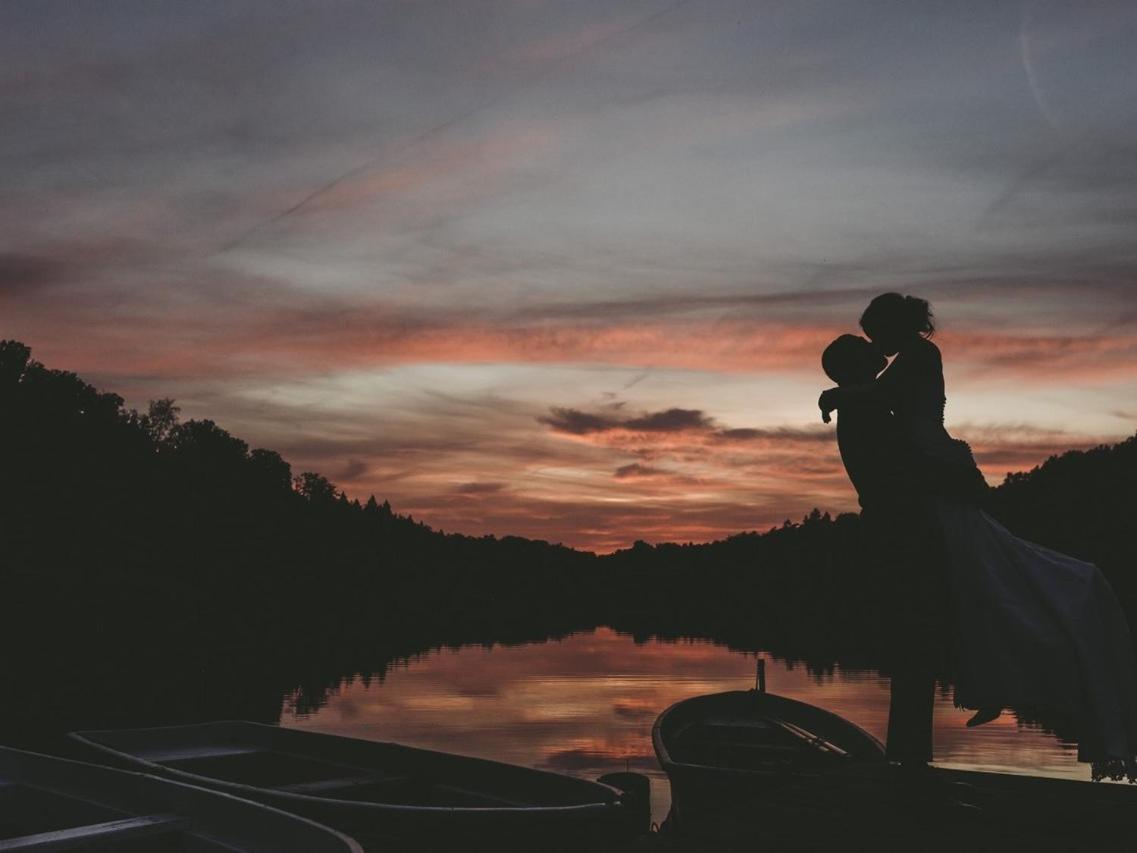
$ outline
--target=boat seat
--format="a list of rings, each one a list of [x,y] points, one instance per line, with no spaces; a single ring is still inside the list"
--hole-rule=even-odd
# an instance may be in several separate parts
[[[767,729],[772,728],[771,722],[764,718],[757,718],[737,717],[727,718],[719,717],[717,718],[709,718],[701,721],[701,725],[716,728],[722,727],[731,728],[754,729]]]
[[[352,777],[336,778],[277,786],[273,786],[273,790],[289,793],[304,794],[325,794],[329,792],[367,786],[382,785],[402,785],[411,781],[410,777],[401,776],[395,777],[356,776]]]
[[[58,851],[78,849],[110,841],[122,841],[163,834],[183,830],[189,826],[189,820],[176,815],[148,815],[93,824],[0,840],[0,851]]]
[[[160,749],[149,752],[138,753],[138,758],[155,763],[163,763],[194,759],[221,758],[255,753],[263,751],[257,748],[233,745],[217,744],[207,744],[209,745],[190,746],[168,749]]]
[[[772,722],[817,750],[843,757],[847,757],[849,752],[825,738],[788,721],[779,719],[772,719]]]
[[[718,740],[698,740],[691,745],[706,749],[755,751],[774,754],[783,754],[787,756],[799,756],[803,754],[800,747],[775,744],[757,744],[749,742]]]

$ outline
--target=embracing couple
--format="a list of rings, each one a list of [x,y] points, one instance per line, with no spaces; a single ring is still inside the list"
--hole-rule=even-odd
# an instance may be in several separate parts
[[[944,427],[945,389],[941,353],[931,339],[935,329],[929,304],[921,299],[889,292],[872,300],[859,321],[867,338],[844,334],[829,345],[821,357],[824,371],[838,386],[822,393],[819,403],[825,423],[838,410],[837,436],[842,459],[860,500],[866,552],[891,603],[887,638],[893,687],[886,749],[890,760],[918,766],[932,759],[932,712],[937,671],[945,656],[951,672],[956,706],[976,710],[968,725],[982,725],[1009,707],[1061,714],[1074,722],[1079,736],[1079,760],[1094,762],[1095,776],[1134,777],[1137,748],[1137,669],[1126,619],[1112,590],[1096,566],[1015,537],[981,509],[986,484],[966,443],[951,437]]]

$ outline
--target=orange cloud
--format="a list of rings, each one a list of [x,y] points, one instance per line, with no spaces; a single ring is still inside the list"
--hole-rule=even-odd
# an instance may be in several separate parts
[[[200,374],[205,360],[222,373],[294,375],[336,368],[346,370],[414,363],[600,363],[637,368],[683,369],[727,373],[777,372],[819,374],[817,355],[833,336],[831,327],[789,327],[742,321],[699,324],[645,321],[624,326],[568,325],[515,325],[472,320],[464,323],[420,320],[379,310],[359,309],[332,319],[307,316],[279,317],[267,322],[250,318],[247,328],[235,328],[232,320],[213,333],[201,329],[206,348],[183,353],[171,352],[165,337],[171,329],[155,328],[151,346],[136,340],[120,360],[113,360],[114,348],[90,346],[85,353],[100,371],[129,372],[141,369],[179,376]],[[956,333],[941,340],[955,370],[969,380],[1015,379],[1038,382],[1124,378],[1137,378],[1137,336],[1114,336],[1096,339],[968,335]]]
[[[695,370],[726,374],[752,373],[808,375],[820,385],[819,353],[836,334],[848,329],[833,319],[863,300],[862,292],[657,298],[507,307],[433,308],[413,309],[363,296],[335,298],[288,288],[275,280],[215,271],[206,280],[184,281],[161,272],[155,282],[134,276],[114,285],[120,295],[90,292],[77,282],[94,251],[116,252],[115,247],[90,247],[74,260],[51,261],[51,288],[22,287],[8,322],[11,332],[29,341],[44,358],[100,375],[203,376],[294,376],[422,363],[502,363],[599,364],[635,368]],[[1137,326],[1121,323],[1109,329],[1043,334],[956,325],[937,336],[953,376],[971,382],[1127,381],[1137,379]],[[106,323],[107,310],[114,311],[117,323]],[[41,263],[30,275],[48,274]]]
[[[961,373],[969,379],[1003,379],[1008,376],[1040,382],[1050,381],[1059,376],[1063,379],[1102,380],[1122,377],[1137,378],[1137,328],[1127,330],[1123,328],[1109,332],[1098,332],[1075,335],[1054,334],[1046,335],[1017,333],[1013,330],[1003,333],[984,331],[953,330],[936,337],[946,356],[956,358],[961,365]]]

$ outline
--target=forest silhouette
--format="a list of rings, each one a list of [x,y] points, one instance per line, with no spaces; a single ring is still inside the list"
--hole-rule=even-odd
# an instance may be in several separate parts
[[[438,646],[533,641],[606,625],[642,638],[705,638],[740,649],[761,650],[825,671],[839,665],[887,670],[882,615],[896,605],[876,568],[860,559],[858,515],[813,512],[800,522],[707,544],[636,544],[605,557],[524,538],[444,534],[372,497],[361,504],[317,472],[294,473],[279,453],[250,446],[209,420],[181,420],[174,400],[156,400],[142,414],[69,372],[44,367],[19,341],[0,344],[0,585],[0,634],[8,650],[0,724],[25,744],[42,746],[69,728],[182,722],[223,716],[278,721],[282,695],[294,695],[300,711],[316,705],[344,679],[382,677],[391,662]],[[1137,511],[1137,439],[1136,435],[1116,445],[1064,453],[1025,473],[1012,474],[988,495],[990,513],[1027,539],[1099,564],[1133,621],[1137,615],[1137,539],[1130,528]],[[1065,721],[1042,721],[1061,731]]]

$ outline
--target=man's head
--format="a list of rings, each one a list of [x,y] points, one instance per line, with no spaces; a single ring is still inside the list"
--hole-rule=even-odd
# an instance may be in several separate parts
[[[839,385],[852,385],[869,383],[887,366],[887,360],[867,339],[847,333],[835,339],[822,353],[822,366],[828,377]]]

